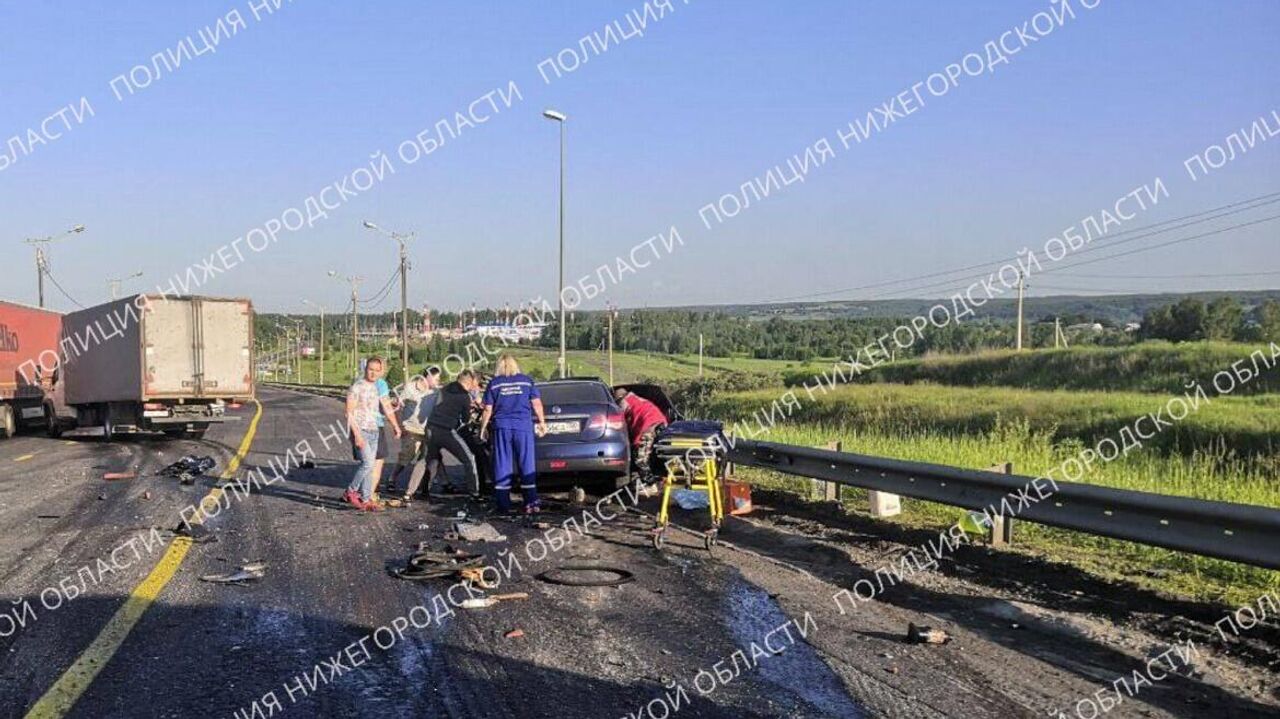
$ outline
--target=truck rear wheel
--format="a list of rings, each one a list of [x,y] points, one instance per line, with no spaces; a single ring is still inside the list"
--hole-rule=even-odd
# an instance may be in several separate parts
[[[62,427],[59,418],[53,405],[46,402],[44,406],[46,428],[46,432],[49,437],[54,438],[60,437],[62,433]]]
[[[6,438],[13,437],[16,433],[16,420],[11,406],[7,404],[0,404],[0,438]]]

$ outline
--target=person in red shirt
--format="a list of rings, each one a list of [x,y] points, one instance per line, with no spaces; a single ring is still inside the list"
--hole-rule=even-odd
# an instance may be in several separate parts
[[[650,483],[649,458],[656,436],[668,423],[668,419],[656,404],[625,389],[620,388],[615,391],[615,397],[623,411],[633,449],[632,458],[643,482]]]

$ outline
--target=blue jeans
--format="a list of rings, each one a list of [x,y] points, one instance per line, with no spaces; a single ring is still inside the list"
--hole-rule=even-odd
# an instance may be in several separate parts
[[[372,498],[372,492],[374,464],[377,453],[380,433],[378,429],[368,430],[361,429],[361,435],[365,444],[364,448],[360,451],[361,463],[357,468],[348,488],[349,490],[358,492],[362,501],[369,502]]]

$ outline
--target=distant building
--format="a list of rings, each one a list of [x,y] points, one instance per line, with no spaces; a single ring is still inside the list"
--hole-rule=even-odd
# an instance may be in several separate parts
[[[519,324],[471,324],[466,327],[463,336],[493,337],[499,338],[507,342],[535,341],[541,338],[548,323],[536,322]]]
[[[1067,331],[1100,333],[1105,329],[1101,323],[1080,323],[1071,325],[1066,328]]]

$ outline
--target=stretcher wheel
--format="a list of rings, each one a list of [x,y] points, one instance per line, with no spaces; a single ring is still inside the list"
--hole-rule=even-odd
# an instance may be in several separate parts
[[[704,534],[704,546],[708,552],[712,551],[712,548],[718,544],[718,529],[714,528],[713,529]]]
[[[651,543],[655,550],[662,551],[665,541],[665,528],[655,528],[651,534]]]

